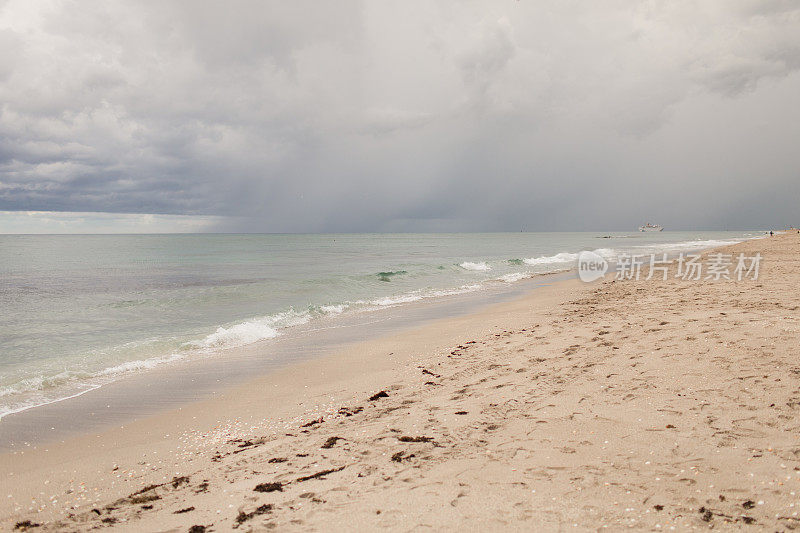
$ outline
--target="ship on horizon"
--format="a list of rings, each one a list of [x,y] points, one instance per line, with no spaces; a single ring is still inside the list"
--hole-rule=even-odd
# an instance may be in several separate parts
[[[648,223],[644,225],[639,227],[639,231],[641,232],[658,231],[658,232],[663,231],[663,227],[661,225]]]

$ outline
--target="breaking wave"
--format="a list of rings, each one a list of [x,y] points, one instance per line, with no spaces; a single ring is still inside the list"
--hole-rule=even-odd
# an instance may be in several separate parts
[[[492,268],[485,262],[464,262],[459,264],[460,267],[466,270],[477,271],[488,271]]]
[[[564,263],[576,261],[579,255],[575,253],[562,252],[552,256],[543,256],[532,258],[526,258],[521,261],[528,265],[535,265],[559,263]]]
[[[499,277],[497,280],[502,281],[507,283],[511,283],[519,281],[533,276],[529,273],[519,272],[511,273]]]
[[[576,262],[579,255],[578,253],[565,252],[561,252],[557,254],[549,256],[544,256],[522,259],[523,263],[531,266],[540,265],[563,264]],[[594,253],[595,253],[607,259],[613,259],[616,255],[616,250],[605,248],[594,249]]]

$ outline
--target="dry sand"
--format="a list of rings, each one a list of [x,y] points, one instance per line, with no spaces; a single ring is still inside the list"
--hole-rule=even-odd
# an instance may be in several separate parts
[[[9,529],[25,521],[42,524],[34,530],[79,530],[110,527],[132,531],[243,530],[341,530],[394,529],[498,530],[743,529],[782,531],[800,527],[800,434],[797,415],[800,404],[800,362],[797,358],[800,320],[800,235],[792,233],[730,246],[725,253],[763,254],[759,280],[722,281],[604,281],[589,285],[569,281],[467,317],[441,321],[396,336],[354,346],[332,357],[293,366],[206,401],[109,431],[0,458],[2,525]]]

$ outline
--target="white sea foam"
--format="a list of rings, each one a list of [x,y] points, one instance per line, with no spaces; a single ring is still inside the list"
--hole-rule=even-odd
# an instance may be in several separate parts
[[[345,304],[339,305],[325,305],[319,306],[319,310],[323,313],[327,315],[335,315],[340,314],[346,310],[349,306]]]
[[[462,262],[459,266],[467,270],[476,271],[488,271],[492,268],[485,262]]]
[[[450,289],[436,290],[427,291],[426,298],[433,298],[437,297],[450,296],[472,292],[483,289],[485,286],[478,284],[474,284],[470,285],[463,285],[457,288]]]
[[[498,277],[497,280],[505,282],[510,283],[516,282],[526,278],[531,277],[530,273],[517,272],[511,273]]]
[[[423,296],[419,294],[415,294],[407,294],[395,296],[386,297],[375,299],[370,301],[371,304],[383,307],[396,305],[404,303],[409,303],[423,299]]]
[[[353,303],[354,304],[383,307],[399,305],[406,303],[410,303],[426,299],[450,296],[481,290],[484,286],[480,284],[473,284],[471,285],[463,285],[459,287],[450,289],[437,289],[419,290],[397,295],[384,297],[366,301],[361,300]]]
[[[605,248],[599,248],[592,251],[597,254],[602,256],[607,259],[616,256],[617,252],[613,249]]]
[[[98,376],[115,376],[124,373],[151,369],[163,364],[185,358],[185,354],[179,353],[173,353],[169,355],[161,357],[154,357],[142,360],[134,360],[101,370],[94,375]]]
[[[85,384],[85,388],[72,393],[52,398],[44,397],[35,397],[21,402],[0,406],[0,421],[5,416],[25,411],[34,408],[43,406],[78,397],[97,389],[102,385]]]
[[[0,398],[29,391],[41,391],[63,385],[72,381],[91,377],[91,374],[84,372],[64,371],[57,374],[48,376],[41,375],[21,380],[11,385],[0,388]]]
[[[151,369],[162,364],[184,358],[184,354],[174,353],[167,356],[149,358],[142,360],[137,360],[106,368],[93,373],[73,371],[65,371],[55,375],[47,376],[42,375],[22,380],[12,385],[0,388],[0,398],[6,396],[17,396],[17,399],[0,407],[0,419],[7,415],[21,412],[29,409],[62,401],[80,396],[113,381],[118,377],[127,373]],[[61,391],[58,395],[54,396],[52,390]]]
[[[10,385],[0,388],[0,398],[8,397],[17,399],[0,406],[0,418],[13,413],[79,396],[113,381],[125,374],[153,369],[158,366],[185,358],[192,351],[204,352],[237,347],[276,337],[280,328],[298,325],[308,322],[312,315],[307,311],[299,312],[289,311],[252,319],[226,327],[220,327],[213,333],[198,341],[185,343],[180,351],[161,356],[129,361],[93,372],[66,371],[53,375],[43,375],[24,379]],[[321,312],[328,314],[337,314],[345,310],[346,305],[325,306],[327,308]],[[58,396],[54,396],[54,390],[62,391]]]
[[[559,263],[565,263],[577,260],[579,254],[575,253],[562,252],[555,255],[549,256],[543,256],[532,258],[527,258],[523,259],[524,264],[535,265]]]
[[[571,263],[577,261],[579,253],[561,252],[554,255],[548,256],[542,256],[523,259],[523,263],[534,266],[539,265],[560,264]],[[607,248],[601,248],[593,250],[595,251],[593,252],[607,259],[615,257],[617,251]]]
[[[221,349],[234,348],[277,337],[279,333],[278,328],[289,327],[304,324],[313,318],[308,312],[296,312],[290,309],[289,311],[252,319],[226,327],[220,327],[213,333],[198,342],[187,343],[189,347],[204,349]]]
[[[227,328],[219,327],[216,332],[208,336],[197,344],[199,347],[210,348],[230,348],[252,343],[262,340],[276,337],[279,333],[276,329],[260,320],[251,320]]]
[[[50,376],[39,376],[25,379],[11,385],[0,388],[0,397],[22,397],[0,407],[0,418],[6,415],[73,397],[98,388],[128,373],[143,371],[185,358],[192,351],[204,352],[239,347],[278,336],[280,328],[303,324],[311,320],[311,314],[305,311],[299,313],[289,309],[289,311],[252,319],[226,327],[218,327],[215,332],[198,341],[185,343],[180,351],[161,356],[129,361],[93,372],[66,371]],[[347,305],[333,305],[320,310],[326,314],[338,314],[346,309]],[[48,389],[63,389],[64,397],[51,397],[52,393]]]

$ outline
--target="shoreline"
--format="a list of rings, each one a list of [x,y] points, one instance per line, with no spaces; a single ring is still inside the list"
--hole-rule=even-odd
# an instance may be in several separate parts
[[[516,299],[541,287],[574,277],[572,272],[559,270],[554,272],[535,275],[510,284],[500,282],[483,290],[445,296],[437,299],[406,303],[377,309],[364,313],[353,313],[331,317],[324,322],[307,323],[296,327],[287,335],[222,350],[199,357],[180,359],[143,371],[131,373],[121,378],[66,397],[5,415],[0,421],[0,453],[44,445],[60,440],[97,432],[141,418],[154,415],[210,398],[217,394],[299,362],[330,355],[355,344],[394,334],[439,320],[471,314],[485,307]],[[61,427],[64,420],[70,420],[68,426]]]
[[[598,524],[652,526],[662,525],[742,524],[751,519],[764,526],[774,502],[739,513],[727,509],[741,493],[760,503],[756,484],[741,488],[717,466],[720,447],[703,447],[701,429],[683,423],[692,409],[675,407],[689,358],[698,365],[704,362],[686,353],[707,347],[690,333],[710,339],[724,334],[732,348],[738,335],[753,338],[725,316],[747,312],[730,297],[720,300],[716,292],[737,290],[736,298],[759,298],[765,285],[627,282],[584,285],[575,280],[466,316],[432,322],[412,331],[351,346],[333,356],[298,364],[200,404],[34,452],[3,454],[0,471],[16,491],[1,508],[5,526],[27,518],[36,523],[75,516],[50,528],[95,524],[147,529],[204,524],[221,531],[232,526],[345,529],[346,525],[395,528],[424,520],[435,527],[561,527],[596,528]],[[678,450],[695,476],[672,479],[649,465],[671,455]],[[799,247],[793,234],[737,244],[730,249],[773,249],[777,243]],[[618,504],[632,493],[662,502],[645,507],[638,499],[634,524]],[[710,518],[697,508],[710,509],[709,495],[685,497],[688,485],[719,493]],[[690,394],[704,396],[703,383],[722,376],[689,373]],[[770,282],[789,272],[764,254],[764,274]],[[724,397],[706,410],[721,409],[732,423],[738,407]],[[765,439],[749,431],[723,429],[724,439]],[[144,492],[152,503],[134,503],[130,495],[148,485],[167,484]],[[724,459],[739,464],[742,448],[723,445]],[[790,302],[798,296],[789,285],[768,295]],[[647,360],[647,342],[658,341],[651,354],[670,352],[670,358]],[[263,494],[251,487],[266,480],[282,487]],[[773,336],[785,356],[788,341],[778,327]],[[659,434],[668,430],[676,436],[674,449]],[[640,314],[625,315],[620,303],[631,304]],[[731,394],[731,382],[708,390]],[[785,469],[798,463],[789,456],[780,456]],[[33,505],[22,503],[33,494],[39,497]],[[641,364],[652,376],[636,374]],[[701,300],[709,309],[688,305]],[[435,512],[434,504],[450,504]]]
[[[492,263],[491,271],[498,269],[494,276],[476,271],[474,280],[461,279],[462,285],[412,290],[408,287],[387,297],[382,290],[374,299],[344,300],[338,304],[326,305],[309,303],[308,308],[280,307],[267,311],[267,315],[241,315],[189,335],[175,332],[171,347],[167,341],[156,336],[143,341],[128,337],[123,344],[102,348],[100,353],[118,351],[124,355],[130,346],[161,345],[159,349],[144,351],[131,358],[124,356],[113,359],[101,359],[94,365],[65,360],[62,365],[57,359],[53,368],[33,368],[40,358],[33,353],[23,355],[31,359],[33,367],[23,372],[24,366],[11,370],[3,381],[0,423],[0,447],[2,447],[2,418],[73,398],[144,372],[184,361],[200,360],[215,354],[225,354],[238,346],[267,341],[272,337],[286,335],[318,323],[337,322],[337,315],[380,311],[389,306],[436,301],[444,297],[470,292],[495,292],[495,286],[558,272],[558,262],[571,262],[578,254],[567,252],[559,252],[552,255],[533,256],[527,259],[510,259]],[[691,247],[689,242],[696,242],[697,246],[708,246],[724,237],[712,232],[702,236],[711,240],[692,241],[687,234],[670,236],[667,243],[651,244],[670,250],[674,247]],[[48,336],[40,333],[38,342],[43,352],[47,354]],[[7,356],[12,360],[23,356],[12,349]],[[57,350],[69,345],[70,341],[56,342]],[[539,244],[552,250],[562,247]],[[466,262],[458,269],[463,275]],[[250,336],[249,340],[240,340],[241,335]],[[604,249],[603,253],[612,253],[613,249]],[[86,361],[92,361],[94,356],[86,356]],[[551,272],[539,272],[543,268]]]
[[[281,349],[270,345],[274,342],[283,345],[286,339],[304,335],[310,331],[357,326],[360,317],[375,316],[377,320],[396,320],[393,309],[410,309],[429,307],[433,310],[415,323],[461,314],[465,312],[448,308],[446,302],[462,297],[471,308],[467,313],[496,301],[502,301],[519,294],[526,288],[517,287],[575,272],[575,268],[561,268],[545,272],[525,271],[482,280],[473,285],[413,292],[367,302],[363,301],[347,302],[344,307],[373,303],[373,308],[356,308],[306,320],[288,327],[282,327],[277,339],[271,336],[241,345],[203,349],[199,347],[210,339],[260,319],[258,317],[218,327],[216,333],[183,344],[198,347],[184,352],[168,351],[141,359],[122,362],[81,377],[69,378],[66,382],[40,394],[35,388],[18,393],[31,395],[28,399],[17,398],[14,407],[6,406],[0,418],[0,451],[13,448],[14,442],[26,445],[43,442],[42,438],[63,438],[60,433],[50,434],[35,429],[67,417],[81,421],[81,431],[94,431],[99,424],[89,425],[84,418],[101,414],[106,423],[126,422],[124,416],[115,416],[114,410],[144,416],[159,410],[163,404],[168,407],[200,399],[210,386],[207,382],[204,388],[194,383],[206,381],[206,376],[196,374],[195,365],[202,365],[231,381],[229,365],[208,363],[215,359],[246,367],[236,353],[247,352],[263,359],[262,353],[270,352],[282,360]],[[120,405],[105,388],[146,380],[143,376],[151,372],[154,381],[169,379],[176,371],[190,375],[190,380],[171,379],[170,390],[159,394],[148,385],[148,397],[156,395],[144,410],[138,402]],[[346,341],[336,338],[317,340],[309,337],[307,341],[316,351],[320,345],[329,345],[333,349],[346,343],[376,337],[373,333],[362,328],[362,334]],[[561,260],[577,258],[577,253],[560,252],[555,255],[515,261],[529,261],[529,267]],[[694,250],[689,240],[656,244],[670,255],[677,249]],[[85,395],[95,398],[71,409],[63,409],[61,404]],[[273,361],[262,361],[267,369],[247,367],[247,375],[269,371],[275,366]],[[721,241],[696,240],[696,246],[707,246]],[[295,313],[292,307],[264,318]],[[292,346],[288,349],[294,353],[302,351],[302,347]],[[181,399],[173,391],[184,389]],[[104,396],[112,396],[110,404],[104,401]],[[63,373],[78,372],[65,367]],[[217,389],[226,383],[212,386]],[[613,251],[602,248],[603,253]]]

